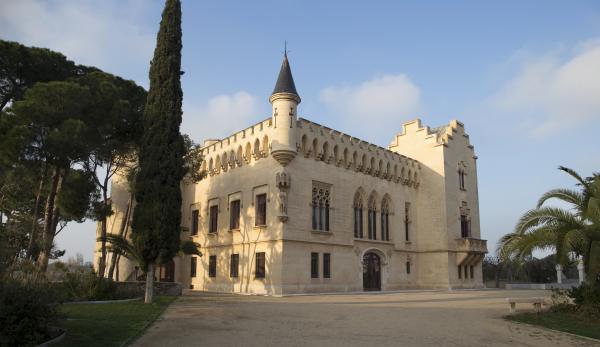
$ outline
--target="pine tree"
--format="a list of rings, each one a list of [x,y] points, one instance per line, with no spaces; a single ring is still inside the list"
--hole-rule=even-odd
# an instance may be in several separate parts
[[[154,273],[155,265],[169,260],[178,252],[180,240],[181,204],[180,182],[184,175],[183,161],[184,153],[184,141],[179,129],[182,118],[182,92],[180,83],[181,67],[181,5],[179,0],[167,0],[163,12],[157,39],[157,43],[149,71],[150,85],[144,115],[144,132],[139,152],[139,172],[136,179],[135,192],[136,205],[132,225],[132,236],[134,247],[141,251],[142,265],[146,272],[146,288],[145,303],[151,303],[153,296]]]

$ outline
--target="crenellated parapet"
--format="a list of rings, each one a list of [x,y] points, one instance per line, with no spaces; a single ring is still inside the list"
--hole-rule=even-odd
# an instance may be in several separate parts
[[[416,188],[420,185],[420,173],[421,167],[420,162],[400,154],[341,132],[302,118],[297,121],[297,151],[299,155],[345,169]]]
[[[450,146],[458,137],[463,138],[466,145],[474,154],[474,147],[470,143],[468,134],[466,134],[463,123],[457,120],[451,120],[448,124],[432,128],[428,126],[423,126],[420,119],[416,119],[402,124],[402,130],[400,133],[396,134],[389,146],[390,149],[397,148],[400,142],[400,138],[410,135],[416,135],[422,138],[424,142],[428,142],[433,145]]]
[[[206,145],[200,150],[204,158],[202,170],[211,176],[249,164],[260,159],[268,157],[270,152],[270,140],[272,129],[272,119],[269,118],[220,140],[211,140],[205,141]]]

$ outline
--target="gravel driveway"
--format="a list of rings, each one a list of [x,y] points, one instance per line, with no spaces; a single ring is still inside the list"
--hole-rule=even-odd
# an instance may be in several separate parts
[[[549,296],[550,292],[530,290],[470,290],[460,291],[438,291],[434,292],[414,291],[395,293],[328,295],[281,297],[245,296],[191,292],[186,294],[173,303],[157,321],[136,341],[135,346],[545,346],[598,346],[592,341],[575,338],[569,335],[505,321],[501,317],[508,313],[508,305],[505,301],[506,297],[524,297]],[[517,304],[517,309],[530,310],[531,306],[527,304]]]

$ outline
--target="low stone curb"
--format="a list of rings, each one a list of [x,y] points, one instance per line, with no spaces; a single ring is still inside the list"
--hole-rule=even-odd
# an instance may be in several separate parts
[[[548,331],[561,333],[572,337],[590,341],[593,342],[600,343],[600,339],[593,338],[564,331],[553,329],[538,325],[507,319],[505,318],[508,321],[512,323],[519,324]]]
[[[68,305],[87,304],[104,304],[117,303],[121,303],[137,301],[142,299],[142,297],[136,297],[138,298],[126,299],[113,300],[93,301],[85,301],[65,302],[64,304]]]
[[[52,339],[35,346],[36,347],[46,347],[59,342],[65,338],[67,332],[68,331],[60,329],[62,330],[62,333],[58,336]]]

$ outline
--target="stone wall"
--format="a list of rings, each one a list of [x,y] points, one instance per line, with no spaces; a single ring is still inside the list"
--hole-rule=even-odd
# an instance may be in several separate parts
[[[154,296],[180,296],[182,293],[182,284],[177,282],[154,282]],[[115,282],[117,286],[126,291],[138,291],[140,296],[143,296],[145,289],[145,282],[141,281],[129,281],[127,282]]]

